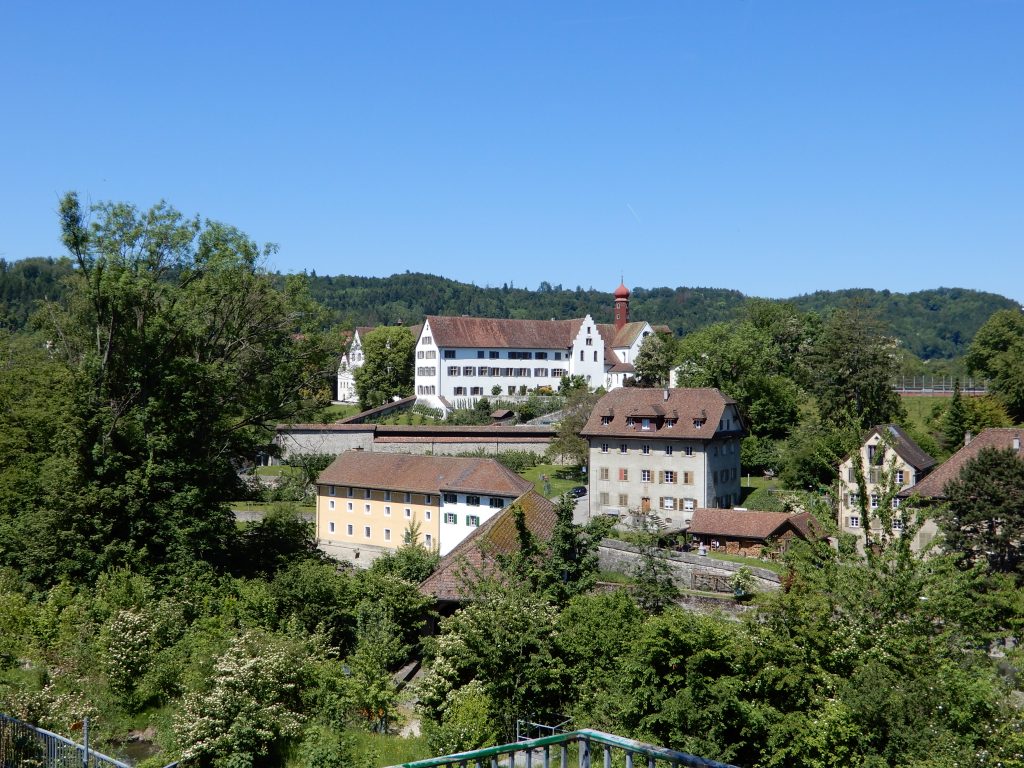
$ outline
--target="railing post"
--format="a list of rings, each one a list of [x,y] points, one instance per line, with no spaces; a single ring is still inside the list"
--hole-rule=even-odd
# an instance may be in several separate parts
[[[626,754],[626,768],[634,768],[633,756],[633,752],[627,749]]]
[[[562,743],[560,747],[560,768],[568,768],[568,747],[567,743]]]
[[[551,768],[550,763],[550,745],[545,745],[543,749],[543,768]]]
[[[83,768],[89,768],[89,718],[85,717],[83,721]]]
[[[585,737],[580,740],[579,753],[579,768],[590,768],[590,743],[588,738]]]
[[[611,747],[605,744],[603,749],[604,755],[604,768],[611,768],[612,764],[611,753]]]

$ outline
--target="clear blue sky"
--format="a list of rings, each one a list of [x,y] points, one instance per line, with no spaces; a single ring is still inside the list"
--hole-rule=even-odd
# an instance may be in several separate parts
[[[256,239],[281,246],[270,266],[282,271],[381,276],[423,270],[471,283],[535,288],[542,281],[612,290],[623,273],[629,286],[713,286],[769,297],[856,286],[907,291],[944,285],[991,290],[1024,302],[1024,4],[1018,0],[837,1],[517,2],[268,3],[12,2],[0,6],[0,256],[8,260],[61,253],[55,212],[58,196],[70,189],[91,200],[126,200],[144,208],[163,197],[182,211],[235,224]]]

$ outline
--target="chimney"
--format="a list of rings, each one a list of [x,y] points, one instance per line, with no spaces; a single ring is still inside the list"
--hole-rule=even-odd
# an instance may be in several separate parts
[[[970,443],[972,439],[972,435],[971,431],[967,431],[965,432],[964,441],[964,445],[965,447],[970,444]]]

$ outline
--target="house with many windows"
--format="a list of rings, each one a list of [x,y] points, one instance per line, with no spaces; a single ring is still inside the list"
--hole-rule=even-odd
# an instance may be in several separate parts
[[[332,556],[368,565],[376,556],[401,546],[407,530],[415,532],[420,543],[445,555],[470,533],[532,488],[531,484],[493,459],[382,453],[353,450],[341,454],[320,475],[317,481],[316,532],[318,547]]]
[[[423,325],[415,350],[415,392],[418,401],[446,412],[454,408],[471,407],[476,401],[497,391],[504,396],[520,395],[537,388],[557,389],[563,376],[582,376],[591,387],[619,388],[634,371],[633,363],[644,339],[656,330],[649,323],[629,321],[629,290],[622,284],[614,294],[614,324],[598,324],[589,314],[578,320],[528,320],[463,317],[428,316]]]
[[[891,517],[891,535],[901,535],[906,521],[900,507],[905,498],[915,492],[918,483],[926,477],[936,463],[902,428],[894,424],[877,425],[867,431],[862,440],[858,451],[845,458],[839,467],[838,525],[840,530],[858,536],[863,544],[865,537],[864,509],[870,513],[872,533],[882,533],[878,512],[881,505],[887,503],[891,506],[885,517]],[[920,551],[933,540],[937,532],[934,521],[926,519],[916,534],[911,546],[914,551]],[[857,476],[858,458],[863,480],[864,499]]]
[[[735,401],[715,389],[657,389],[624,387],[607,393],[595,406],[581,434],[589,443],[589,489],[592,514],[614,514],[623,516],[655,512],[672,525],[686,525],[696,508],[731,508],[740,501],[740,441],[746,432]]]

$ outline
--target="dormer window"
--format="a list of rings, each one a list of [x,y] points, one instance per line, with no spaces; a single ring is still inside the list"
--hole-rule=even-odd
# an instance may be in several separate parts
[[[693,420],[693,427],[696,429],[701,429],[705,421],[704,419],[699,419],[699,418]]]
[[[651,427],[651,420],[648,418],[643,418],[641,421],[641,430],[650,431]]]
[[[601,419],[601,424],[604,425],[609,425],[611,420],[611,416],[602,416]]]
[[[675,426],[676,420],[677,419],[671,418],[665,420],[665,427],[668,428],[672,428]]]
[[[631,417],[627,417],[626,422],[626,426],[629,427],[633,427],[634,425],[634,419]]]

